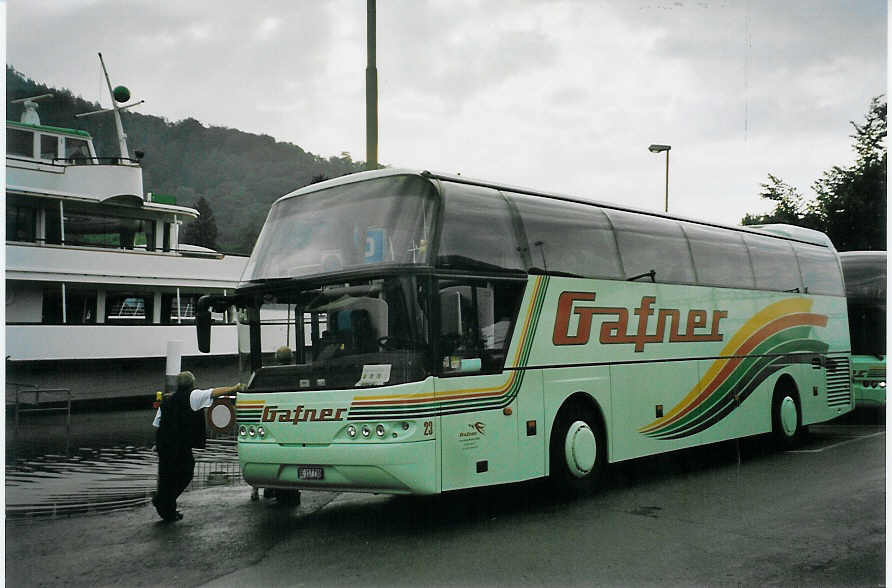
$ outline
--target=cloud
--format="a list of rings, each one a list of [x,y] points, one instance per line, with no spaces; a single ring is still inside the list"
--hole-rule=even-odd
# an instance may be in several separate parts
[[[871,97],[886,90],[886,4],[880,0],[851,3],[826,0],[790,1],[556,1],[380,0],[377,6],[377,60],[379,91],[379,154],[383,163],[424,167],[644,207],[660,208],[664,186],[662,160],[645,149],[652,142],[671,143],[670,209],[729,223],[764,205],[758,199],[759,184],[772,171],[804,191],[826,168],[851,161],[849,119],[861,120]],[[364,159],[365,133],[366,3],[361,0],[244,2],[196,0],[185,2],[67,0],[59,3],[13,2],[8,8],[8,62],[27,75],[95,100],[106,93],[94,55],[102,49],[114,83],[125,83],[144,104],[139,111],[268,134],[322,155],[350,152]]]

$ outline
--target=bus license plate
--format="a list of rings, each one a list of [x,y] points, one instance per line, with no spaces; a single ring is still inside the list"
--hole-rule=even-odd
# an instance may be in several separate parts
[[[324,472],[322,467],[312,466],[298,466],[298,478],[302,480],[322,480],[324,477]]]

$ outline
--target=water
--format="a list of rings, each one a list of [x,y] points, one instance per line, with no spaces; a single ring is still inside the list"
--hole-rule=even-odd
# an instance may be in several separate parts
[[[11,419],[7,417],[6,513],[8,518],[69,515],[78,513],[106,511],[142,505],[149,502],[157,481],[157,455],[152,449],[154,442],[154,430],[150,425],[155,410],[135,410],[72,414],[70,434],[66,435],[64,415],[23,415],[17,432]],[[234,440],[228,439],[209,439],[206,450],[194,450],[196,462],[195,476],[189,490],[219,483],[242,483]]]

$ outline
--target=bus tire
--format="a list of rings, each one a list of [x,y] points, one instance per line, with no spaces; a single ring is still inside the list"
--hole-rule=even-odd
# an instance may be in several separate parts
[[[789,449],[799,444],[804,434],[804,429],[802,425],[802,416],[801,405],[798,393],[792,388],[788,386],[778,386],[774,391],[771,410],[773,435],[777,444],[780,449]]]
[[[553,488],[559,495],[574,496],[589,492],[597,488],[605,470],[607,457],[606,446],[606,436],[594,410],[579,403],[574,403],[563,406],[558,414],[553,427],[550,445],[550,481]]]

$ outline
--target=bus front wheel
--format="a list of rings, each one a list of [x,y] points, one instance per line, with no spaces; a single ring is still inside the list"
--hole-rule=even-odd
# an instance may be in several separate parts
[[[550,478],[555,490],[562,494],[578,494],[596,488],[605,468],[606,462],[606,439],[599,421],[591,408],[576,404],[563,407],[559,413],[552,432],[550,447]]]
[[[793,390],[779,388],[775,390],[772,403],[772,429],[775,440],[781,449],[788,449],[797,445],[801,440],[803,433],[801,407],[798,394]]]

